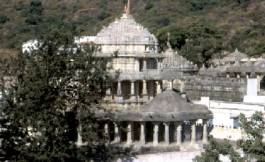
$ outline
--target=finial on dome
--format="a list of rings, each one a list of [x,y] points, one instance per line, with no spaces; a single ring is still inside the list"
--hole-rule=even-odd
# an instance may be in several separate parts
[[[124,8],[124,13],[127,14],[127,5],[125,5]]]
[[[167,43],[168,49],[172,49],[170,42],[171,37],[170,39],[170,33],[168,31],[167,36]]]
[[[129,15],[130,15],[130,0],[128,0],[127,3],[126,10],[126,14]]]

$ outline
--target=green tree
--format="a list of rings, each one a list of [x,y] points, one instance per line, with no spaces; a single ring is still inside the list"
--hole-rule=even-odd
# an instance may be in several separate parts
[[[10,20],[7,16],[3,15],[0,15],[0,24],[4,24]]]
[[[205,146],[204,150],[205,150],[201,155],[196,157],[194,160],[194,161],[199,162],[221,162],[219,159],[219,155],[224,155],[229,156],[230,160],[233,162],[238,162],[243,160],[244,159],[240,157],[239,153],[238,153],[235,151],[234,151],[233,147],[229,142],[228,140],[221,141],[217,141],[210,137],[209,144]]]
[[[248,119],[243,115],[241,113],[240,118],[240,119],[242,126],[242,127],[246,133],[247,136],[246,139],[241,140],[238,142],[239,146],[243,149],[243,151],[247,156],[250,159],[254,159],[258,161],[256,162],[260,162],[265,161],[265,144],[263,140],[263,136],[265,132],[265,121],[262,113],[261,112],[257,112],[249,119]]]
[[[181,27],[179,27],[176,25],[171,25],[171,26],[163,28],[159,30],[158,29],[157,36],[160,43],[160,48],[163,52],[167,47],[167,43],[168,37],[167,33],[170,33],[170,43],[172,47],[172,48],[180,50],[185,44],[189,33],[188,32],[187,30]]]
[[[223,43],[222,31],[218,30],[215,26],[210,23],[202,22],[198,23],[195,23],[187,27],[179,27],[176,25],[172,25],[163,29],[159,30],[157,35],[159,40],[161,49],[164,50],[166,49],[167,34],[168,32],[171,34],[171,38],[170,42],[173,48],[176,49],[180,50],[180,54],[181,54],[191,61],[201,66],[203,64],[207,65],[209,64],[209,60],[213,57],[213,55],[220,52],[223,48],[222,41]]]
[[[181,48],[181,53],[187,58],[195,63],[199,65],[205,64],[206,66],[209,64],[209,60],[211,59],[213,55],[221,51],[223,48],[222,41],[223,43],[222,32],[223,31],[218,30],[215,26],[209,23],[203,22],[202,23],[198,23],[191,25],[188,29],[188,37],[187,37],[185,45]]]
[[[97,48],[90,46],[79,47],[73,44],[73,36],[71,30],[65,29],[65,24],[58,28],[54,28],[41,37],[39,37],[39,45],[38,50],[34,50],[30,53],[24,54],[20,53],[16,61],[17,67],[12,75],[15,81],[10,87],[2,86],[2,92],[4,101],[1,107],[1,127],[5,131],[1,131],[1,138],[3,138],[1,152],[3,160],[16,161],[85,161],[92,159],[99,161],[108,161],[116,155],[119,150],[113,147],[105,145],[105,141],[98,138],[98,125],[95,121],[99,120],[95,115],[96,110],[101,109],[100,104],[101,99],[104,95],[106,84],[109,79],[107,71],[107,64],[108,60],[101,58],[94,57]],[[82,124],[83,128],[81,131],[86,145],[82,147],[76,147],[78,125]],[[2,75],[6,76],[5,71]]]
[[[33,0],[29,3],[31,4],[27,7],[25,13],[26,11],[26,17],[27,15],[25,22],[30,25],[35,25],[39,24],[42,20],[42,16],[44,8],[43,9],[42,2],[39,0]]]

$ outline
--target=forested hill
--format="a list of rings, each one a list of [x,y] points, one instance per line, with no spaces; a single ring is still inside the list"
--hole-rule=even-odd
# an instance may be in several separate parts
[[[163,49],[167,31],[171,33],[171,42],[174,48],[178,49],[181,54],[188,56],[189,59],[198,63],[207,62],[213,55],[218,53],[223,50],[227,50],[232,51],[236,48],[250,55],[260,55],[265,53],[265,0],[131,0],[132,14],[137,21],[145,26],[159,38],[162,50]],[[58,24],[63,20],[70,23],[74,23],[81,35],[93,35],[99,31],[103,25],[106,25],[122,14],[124,5],[127,0],[1,0],[0,7],[0,44],[1,48],[19,48],[22,42],[32,38],[37,34],[45,31],[46,27]]]

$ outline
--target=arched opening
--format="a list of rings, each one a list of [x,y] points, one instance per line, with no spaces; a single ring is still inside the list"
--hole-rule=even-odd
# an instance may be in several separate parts
[[[154,126],[152,122],[146,122],[146,142],[153,142],[153,133],[154,131],[153,130]]]
[[[120,127],[120,134],[121,142],[126,142],[127,140],[127,130],[128,132],[127,127],[128,123],[126,122],[121,122]]]
[[[176,131],[175,133],[176,125],[174,123],[170,123],[169,128],[169,142],[171,143],[176,142],[175,139],[175,135]]]
[[[188,121],[187,121],[183,123],[182,126],[182,141],[185,142],[190,142],[191,140],[191,123]]]
[[[165,136],[165,127],[163,123],[160,123],[159,125],[159,129],[158,134],[159,132],[158,136],[159,134],[158,139],[159,143],[162,142],[164,142]]]
[[[136,122],[133,124],[133,136],[135,141],[140,141],[140,123]]]
[[[130,97],[131,82],[129,81],[123,81],[121,86],[122,88],[122,95],[124,100],[128,100]]]
[[[114,137],[115,139],[114,135],[114,131],[115,127],[113,122],[109,122],[109,135],[110,141],[114,141]]]
[[[260,82],[260,86],[259,91],[260,89],[259,94],[261,95],[265,95],[265,76],[263,77],[262,78]]]
[[[152,58],[150,59],[148,59],[147,62],[147,69],[158,69],[158,61],[156,59]]]

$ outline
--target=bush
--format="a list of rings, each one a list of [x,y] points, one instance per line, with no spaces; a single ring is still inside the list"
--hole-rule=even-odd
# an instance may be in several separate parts
[[[7,16],[3,15],[0,15],[0,24],[4,24],[10,20]]]

